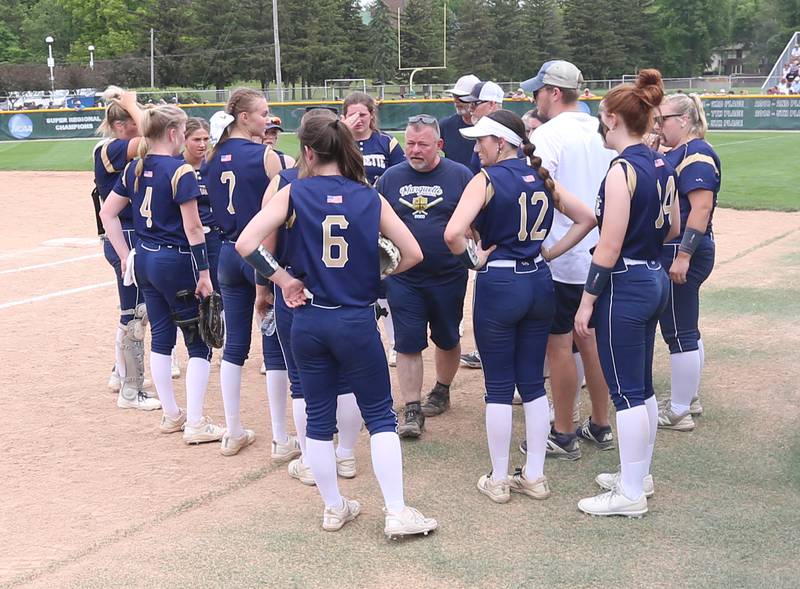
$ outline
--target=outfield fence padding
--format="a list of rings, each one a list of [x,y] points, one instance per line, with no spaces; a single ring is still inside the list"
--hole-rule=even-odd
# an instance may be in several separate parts
[[[710,129],[767,130],[800,130],[800,96],[736,96],[710,95],[702,98]],[[0,140],[18,140],[87,138],[95,136],[95,131],[103,116],[103,108],[88,108],[82,110],[66,109],[50,110],[0,111]],[[386,130],[399,130],[405,128],[408,118],[416,114],[425,113],[441,118],[452,115],[454,111],[451,100],[398,100],[382,102],[379,109],[380,127]],[[295,131],[307,106],[340,106],[339,102],[288,102],[270,104],[271,114],[281,117],[285,131]],[[213,113],[225,107],[221,104],[205,104],[201,105],[181,105],[188,115],[210,118]],[[507,100],[503,106],[521,115],[532,107],[531,102],[519,100]],[[596,113],[600,98],[584,100],[592,113]]]

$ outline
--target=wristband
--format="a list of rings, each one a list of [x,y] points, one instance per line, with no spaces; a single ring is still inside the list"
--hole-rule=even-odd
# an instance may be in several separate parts
[[[278,263],[269,251],[266,250],[263,246],[259,245],[257,249],[246,256],[243,256],[244,260],[254,267],[258,273],[268,278],[274,274],[280,267]]]
[[[206,243],[204,242],[200,244],[190,246],[191,255],[194,260],[197,270],[200,271],[209,270],[209,265],[208,256]]]
[[[680,252],[688,253],[691,257],[695,252],[705,234],[705,233],[689,227],[686,227],[683,237],[678,249]]]
[[[268,286],[269,282],[270,281],[259,272],[255,272],[255,284],[259,286]]]
[[[599,296],[605,288],[610,278],[612,268],[600,266],[592,262],[589,271],[584,288],[586,292],[592,295]]]
[[[474,270],[478,268],[478,258],[474,242],[468,239],[466,249],[460,254],[455,255],[462,263],[466,268]]]

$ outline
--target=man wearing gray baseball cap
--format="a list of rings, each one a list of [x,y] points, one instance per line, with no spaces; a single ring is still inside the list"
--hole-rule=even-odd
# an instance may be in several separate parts
[[[470,74],[459,78],[453,88],[444,91],[452,95],[454,105],[456,113],[439,121],[441,137],[444,142],[442,150],[447,158],[468,166],[472,157],[474,141],[465,138],[459,133],[460,129],[472,126],[471,114],[469,104],[462,98],[469,96],[474,86],[481,82],[477,76]]]
[[[600,366],[593,333],[588,339],[573,333],[574,320],[591,260],[590,248],[598,242],[598,234],[595,228],[570,251],[550,263],[556,297],[556,312],[551,328],[547,351],[554,410],[554,422],[547,448],[547,456],[572,460],[581,457],[579,438],[604,450],[613,448],[613,437],[608,418],[608,388]],[[579,107],[578,96],[584,79],[580,71],[572,62],[553,60],[543,64],[536,76],[522,83],[521,87],[534,95],[538,111],[548,121],[532,132],[531,140],[535,147],[535,153],[554,179],[590,207],[594,207],[599,188],[615,152],[605,148],[598,132],[598,120]],[[578,371],[583,366],[592,403],[591,416],[576,430],[573,424],[575,402],[580,382]],[[551,232],[543,244],[547,248],[563,237],[573,223],[559,211],[555,211]],[[573,341],[580,353],[573,355]]]

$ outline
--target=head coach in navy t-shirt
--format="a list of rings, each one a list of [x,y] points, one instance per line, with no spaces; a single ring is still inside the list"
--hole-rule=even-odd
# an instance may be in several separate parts
[[[439,120],[440,132],[443,143],[442,150],[446,158],[462,164],[468,166],[471,159],[475,142],[462,136],[458,130],[472,126],[470,107],[469,103],[461,99],[470,94],[475,85],[479,84],[480,80],[477,76],[470,74],[459,78],[454,87],[445,92],[452,95],[456,114]]]
[[[460,325],[467,282],[467,272],[459,260],[452,255],[444,241],[444,231],[464,189],[472,178],[471,172],[463,165],[439,156],[442,145],[439,125],[433,116],[422,114],[410,118],[406,130],[406,162],[390,167],[379,179],[376,187],[411,231],[425,254],[423,262],[401,275],[386,278],[387,296],[392,312],[400,389],[405,404],[404,419],[398,430],[400,437],[419,437],[424,427],[425,416],[439,415],[450,406],[449,387],[458,369],[460,358]],[[421,404],[421,393],[423,374],[422,352],[428,345],[428,324],[435,347],[436,384]]]

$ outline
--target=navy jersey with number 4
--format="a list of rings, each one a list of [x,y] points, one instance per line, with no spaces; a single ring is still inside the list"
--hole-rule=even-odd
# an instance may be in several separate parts
[[[481,170],[488,180],[486,203],[474,222],[475,227],[479,232],[483,249],[496,244],[496,250],[490,255],[489,260],[533,260],[540,255],[542,243],[551,229],[553,217],[553,198],[544,183],[532,167],[524,159],[512,158],[497,163]]]
[[[134,215],[134,228],[139,239],[151,244],[160,245],[189,246],[183,227],[183,221],[180,208],[181,204],[200,197],[200,191],[193,167],[171,156],[161,155],[147,155],[145,159],[142,173],[135,188],[135,169],[138,160],[132,161],[125,169],[114,189],[117,194],[130,199]]]
[[[368,182],[373,185],[380,176],[390,167],[406,161],[404,152],[397,139],[390,135],[375,130],[368,139],[357,141],[358,146],[362,154],[366,177]]]
[[[721,166],[719,158],[712,148],[705,140],[696,138],[668,152],[665,156],[667,160],[675,169],[677,176],[677,185],[680,202],[681,224],[681,233],[675,241],[680,243],[692,207],[688,197],[690,192],[700,189],[708,190],[713,193],[713,203],[706,230],[706,235],[711,235],[713,230],[712,223],[713,213],[717,203],[717,197],[721,184]]]
[[[660,259],[664,239],[671,228],[670,210],[672,202],[676,195],[676,177],[674,169],[664,156],[642,144],[636,144],[627,148],[611,162],[610,168],[620,162],[622,166],[631,196],[629,221],[620,254],[621,258],[650,261]],[[595,213],[598,221],[598,226],[602,228],[605,204],[605,178],[598,193]]]
[[[101,201],[105,199],[115,186],[128,161],[127,155],[129,140],[115,139],[104,139],[97,144],[93,151],[95,183],[100,194]],[[132,212],[129,206],[120,213],[119,218],[125,230],[132,227]]]
[[[291,182],[287,238],[288,261],[294,273],[313,294],[313,305],[333,307],[344,306],[365,307],[373,304],[378,297],[380,278],[378,247],[381,201],[375,189],[341,176],[315,176],[295,180]]]
[[[215,221],[221,228],[226,239],[235,241],[239,234],[249,222],[261,209],[262,198],[269,182],[267,170],[267,158],[270,147],[240,138],[232,138],[217,146],[213,159],[200,170],[205,181]]]

